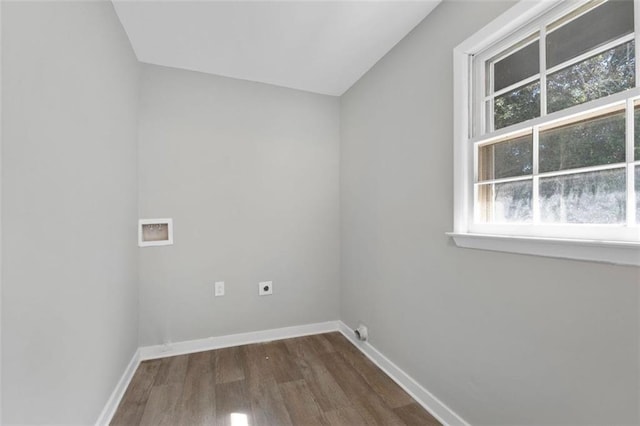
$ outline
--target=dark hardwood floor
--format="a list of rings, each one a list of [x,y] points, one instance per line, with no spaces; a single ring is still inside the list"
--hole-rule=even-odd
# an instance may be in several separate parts
[[[135,374],[112,421],[111,425],[199,425],[210,424],[236,426],[253,425],[277,426],[286,425],[440,425],[436,420],[338,332],[209,351],[142,362]]]

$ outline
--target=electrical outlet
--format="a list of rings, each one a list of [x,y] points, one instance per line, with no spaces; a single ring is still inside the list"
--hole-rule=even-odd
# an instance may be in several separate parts
[[[219,282],[215,282],[215,287],[214,294],[216,297],[223,296],[224,296],[225,292],[225,283],[221,281]]]
[[[259,295],[263,296],[268,295],[272,295],[273,293],[273,285],[272,281],[268,281],[264,282],[260,282],[259,285]]]

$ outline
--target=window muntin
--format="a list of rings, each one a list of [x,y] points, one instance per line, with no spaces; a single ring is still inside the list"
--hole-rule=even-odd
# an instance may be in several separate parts
[[[487,59],[488,53],[479,54],[474,68],[477,74],[483,66],[483,88],[482,127],[475,129],[476,136],[497,130],[635,87],[635,48],[633,26],[633,0],[611,0],[606,2],[595,1],[548,24],[543,20],[543,25],[520,38]]]
[[[533,218],[532,198],[533,190],[532,179],[519,180],[478,184],[476,189],[478,201],[478,207],[477,214],[480,221],[494,223],[531,223]]]
[[[473,87],[477,94],[472,109],[475,115],[472,141],[474,148],[474,187],[469,231],[475,232],[559,236],[603,235],[603,229],[613,239],[637,241],[640,221],[640,101],[640,91],[636,79],[636,52],[632,1],[616,1],[619,6],[610,6],[610,2],[590,2],[579,9],[559,14],[553,11],[520,31],[512,39],[499,42],[493,52],[489,49],[474,57],[474,81],[482,83]],[[603,26],[593,24],[594,16],[603,17],[610,13],[608,24],[625,17],[617,28],[582,41],[561,44],[558,40],[563,28],[581,28],[587,33]],[[522,59],[540,49],[536,58]],[[540,68],[532,75],[535,63]],[[553,43],[551,54],[545,50]],[[611,226],[621,229],[612,232]]]
[[[512,135],[501,139],[477,146],[477,168],[478,182],[475,186],[476,200],[476,214],[478,222],[493,223],[531,223],[533,219],[533,136],[531,132]]]
[[[635,180],[627,182],[627,169],[632,170],[640,166],[640,161],[634,161],[635,138],[629,137],[627,132],[630,127],[627,122],[627,116],[635,122],[640,115],[640,106],[631,100],[546,123],[538,124],[517,133],[476,143],[475,222],[479,224],[583,224],[624,225],[630,223],[627,217],[630,185],[638,186]]]

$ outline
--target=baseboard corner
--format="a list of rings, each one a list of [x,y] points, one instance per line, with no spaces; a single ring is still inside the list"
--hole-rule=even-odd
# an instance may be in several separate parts
[[[187,341],[175,342],[163,345],[156,345],[139,347],[141,361],[147,360],[212,350],[255,343],[259,343],[335,331],[339,331],[339,321],[330,321],[278,328],[258,331],[211,337]]]
[[[104,407],[97,420],[95,423],[96,426],[108,426],[114,415],[139,365],[140,361],[140,352],[137,348],[130,361]]]
[[[255,343],[291,338],[336,331],[340,332],[366,356],[438,420],[445,426],[470,426],[466,421],[442,402],[430,392],[386,357],[368,342],[361,342],[357,340],[353,332],[344,322],[338,320],[310,324],[222,336],[179,342],[168,345],[157,345],[138,348],[126,368],[96,422],[95,426],[107,426],[113,418],[123,396],[141,362],[147,360]]]
[[[361,342],[356,338],[353,330],[342,321],[339,321],[339,331],[366,356],[392,379],[412,397],[439,421],[444,425],[449,426],[469,426],[471,425],[405,372],[396,365],[372,345],[368,342]]]

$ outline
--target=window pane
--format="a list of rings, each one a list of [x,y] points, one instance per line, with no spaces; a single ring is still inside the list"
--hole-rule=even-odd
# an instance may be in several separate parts
[[[532,148],[533,142],[532,135],[527,135],[521,137],[480,147],[478,151],[478,175],[480,180],[487,180],[526,175],[532,173]]]
[[[626,204],[626,186],[625,168],[569,175],[547,178],[541,178],[539,190],[541,217],[542,222],[563,223],[617,224],[625,222]]]
[[[550,113],[592,100],[596,99],[631,88],[635,86],[635,59],[634,42],[632,41],[612,49],[561,70],[548,76],[547,82],[548,98],[547,109]]]
[[[530,222],[532,219],[532,180],[521,181],[491,184],[478,185],[478,201],[479,217],[482,222],[500,223],[517,222]]]
[[[494,91],[498,91],[534,75],[539,73],[539,40],[525,47],[494,63]]]
[[[494,105],[494,128],[499,129],[540,116],[540,87],[539,80],[528,85],[523,86],[495,98]]]
[[[633,0],[613,0],[605,3],[549,33],[546,39],[546,47],[547,67],[551,68],[590,50],[634,31]]]
[[[640,225],[640,166],[636,166],[635,169],[635,188],[636,208],[636,224]]]
[[[617,163],[625,161],[625,111],[619,111],[612,113],[541,132],[539,142],[539,172],[547,172],[575,168]]]
[[[640,106],[635,106],[634,111],[634,149],[635,153],[634,157],[636,161],[640,160]]]

